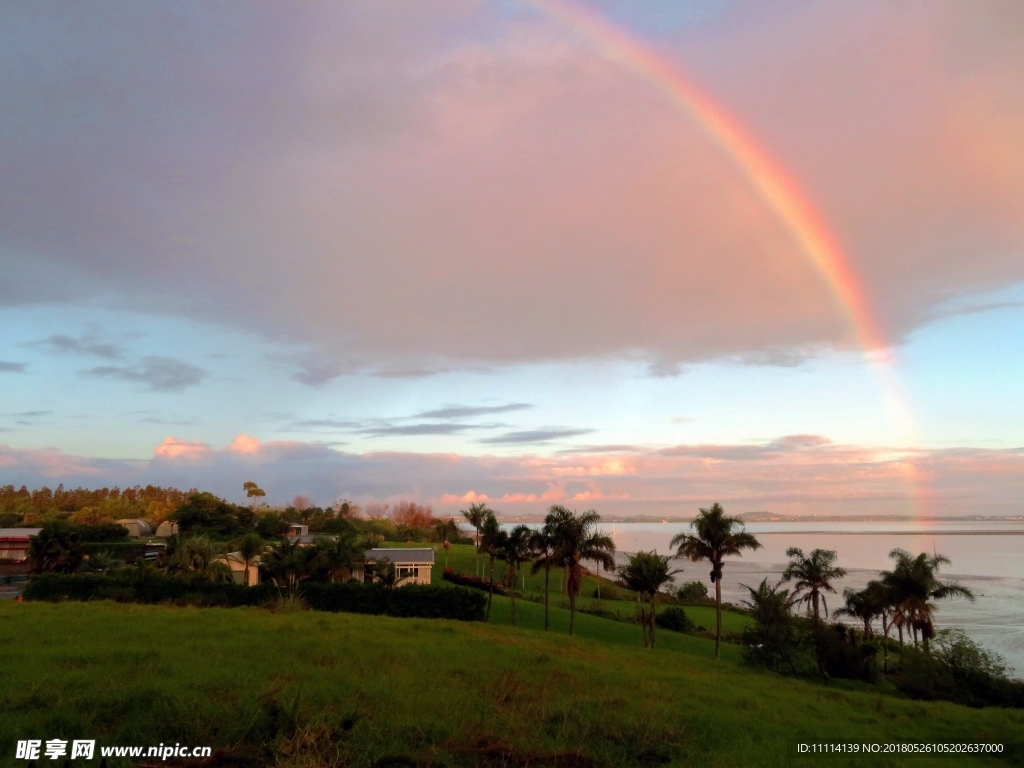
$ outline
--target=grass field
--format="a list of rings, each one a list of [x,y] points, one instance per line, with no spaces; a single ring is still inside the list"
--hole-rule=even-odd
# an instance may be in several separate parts
[[[211,746],[221,752],[221,765],[346,766],[564,766],[989,765],[1024,764],[1024,712],[905,701],[852,685],[828,687],[750,670],[740,665],[733,646],[715,663],[710,641],[660,631],[658,649],[642,650],[637,626],[580,615],[578,638],[568,638],[566,612],[554,609],[555,633],[539,632],[543,606],[522,602],[523,627],[508,627],[508,600],[495,602],[494,625],[308,612],[274,614],[262,609],[204,609],[94,603],[1,603],[0,617],[0,764],[13,764],[15,739],[94,738],[105,745],[145,745],[176,742]],[[797,759],[796,742],[889,742],[1003,742],[1008,750],[999,758]]]

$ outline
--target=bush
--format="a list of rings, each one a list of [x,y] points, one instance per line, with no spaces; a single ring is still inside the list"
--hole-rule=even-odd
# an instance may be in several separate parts
[[[616,621],[622,621],[622,617],[616,612],[604,608],[598,603],[590,603],[592,604],[583,605],[577,608],[579,613],[590,615],[601,618]]]
[[[616,600],[622,600],[623,596],[621,590],[610,584],[602,584],[599,588],[595,588],[592,595],[595,599]]]
[[[692,581],[682,584],[676,592],[676,598],[682,601],[693,600],[701,600],[708,597],[708,589],[706,585],[699,581]]]
[[[83,543],[110,542],[126,541],[129,537],[128,528],[116,523],[96,523],[94,524],[80,524],[72,526],[72,529],[78,533],[79,541]]]
[[[1006,663],[1002,658],[976,644],[959,629],[947,629],[939,632],[934,640],[932,653],[928,654],[911,647],[904,647],[901,653],[900,668],[891,678],[898,689],[912,698],[929,700],[940,699],[973,707],[991,706],[1024,707],[1024,681],[1008,679]]]
[[[686,632],[693,631],[695,627],[694,623],[681,607],[670,606],[656,616],[656,623],[658,627],[677,632]]]
[[[443,579],[459,585],[488,592],[491,590],[492,582],[486,579],[457,572],[446,567],[442,575]],[[494,581],[493,586],[493,594],[505,595],[507,591],[504,586]]]
[[[58,601],[65,600],[85,601],[106,599],[122,602],[153,604],[168,602],[179,604],[231,607],[261,605],[278,595],[278,589],[269,583],[250,587],[232,583],[208,583],[191,581],[130,569],[108,575],[88,574],[44,574],[31,579],[22,594],[26,600]]]
[[[20,513],[14,512],[0,512],[0,528],[4,528],[17,527],[21,524],[23,517]]]
[[[432,585],[412,584],[395,588],[389,588],[379,584],[351,581],[339,584],[305,583],[300,590],[303,597],[313,610],[424,618],[445,618],[466,621],[482,621],[485,616],[486,598],[481,594],[465,589],[455,589]]]

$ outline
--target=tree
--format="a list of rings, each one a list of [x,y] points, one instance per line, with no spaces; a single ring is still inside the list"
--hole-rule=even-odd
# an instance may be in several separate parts
[[[511,621],[514,627],[517,618],[516,609],[515,581],[520,565],[532,559],[532,552],[530,546],[532,531],[527,525],[517,525],[502,538],[497,556],[507,564],[506,578],[509,586]]]
[[[677,555],[698,562],[706,559],[712,566],[710,577],[716,589],[716,636],[715,657],[719,658],[721,635],[721,582],[724,556],[741,555],[744,549],[756,550],[761,546],[754,536],[742,530],[742,523],[738,518],[726,516],[721,504],[715,503],[709,509],[699,508],[699,514],[691,524],[694,534],[680,533],[671,540],[670,546],[677,548]]]
[[[669,557],[658,555],[655,551],[647,552],[641,551],[630,556],[627,564],[620,567],[618,573],[620,577],[629,589],[638,592],[640,596],[640,616],[644,634],[644,646],[655,648],[656,606],[656,598],[662,587],[671,582],[675,574],[680,573],[682,569],[669,569]]]
[[[477,552],[477,565],[481,543],[482,526],[487,517],[494,514],[484,503],[474,503],[470,505],[468,510],[461,510],[461,514],[473,528],[475,532],[475,544]]]
[[[820,627],[819,601],[824,609],[826,618],[829,614],[824,592],[836,593],[835,588],[831,585],[832,581],[846,576],[845,569],[835,566],[837,552],[833,550],[815,549],[806,557],[800,548],[792,547],[785,552],[791,560],[782,576],[782,582],[796,580],[793,592],[793,597],[799,597],[801,602],[807,603],[807,613],[812,616],[816,630]]]
[[[178,507],[168,519],[177,523],[182,534],[204,535],[219,538],[229,538],[254,530],[256,517],[252,510],[229,503],[207,492],[199,492],[191,495],[187,501]]]
[[[796,598],[787,589],[781,588],[781,584],[770,586],[766,577],[756,589],[743,584],[751,598],[742,602],[749,608],[754,625],[745,629],[743,634],[744,656],[750,662],[764,665],[770,669],[779,670],[784,666],[793,674],[798,674],[794,658],[804,641],[794,624],[791,610]]]
[[[332,583],[338,581],[340,577],[346,574],[351,575],[357,564],[362,562],[364,548],[356,529],[349,528],[333,537],[318,537],[309,558],[311,571],[315,571],[318,576],[324,576]]]
[[[62,521],[45,524],[38,534],[30,538],[28,554],[28,559],[34,573],[52,572],[69,573],[78,570],[84,559],[84,549],[79,542],[79,535],[75,528]]]
[[[254,481],[247,481],[243,483],[243,488],[246,492],[247,497],[250,499],[250,507],[254,513],[260,504],[258,500],[264,498],[266,494]]]
[[[500,527],[492,510],[487,510],[480,527],[480,542],[478,551],[481,551],[488,555],[490,564],[489,587],[486,617],[489,622],[493,598],[495,559],[504,546],[507,535]]]
[[[193,579],[204,581],[218,582],[231,580],[231,571],[227,564],[217,558],[221,556],[222,548],[206,536],[197,535],[179,539],[174,542],[173,552],[169,559],[168,566],[171,571],[183,572]]]
[[[611,570],[615,567],[614,559],[615,545],[611,538],[596,529],[601,517],[596,511],[590,510],[581,514],[570,513],[565,517],[558,520],[556,531],[556,550],[558,557],[558,564],[565,568],[567,577],[566,589],[570,603],[570,635],[574,634],[576,601],[582,587],[583,571],[582,560],[592,560],[606,570]]]
[[[244,574],[244,586],[250,586],[250,581],[249,570],[253,562],[265,549],[265,545],[260,536],[255,533],[249,533],[242,538],[239,545],[239,555],[243,563],[245,569]]]
[[[815,642],[815,649],[819,670],[823,677],[827,677],[823,660],[824,649],[821,634],[821,619],[819,607],[819,600],[827,618],[829,614],[824,592],[836,593],[835,588],[830,584],[834,580],[845,577],[846,573],[845,569],[835,566],[837,552],[833,550],[815,549],[807,557],[800,548],[792,547],[785,552],[791,559],[782,576],[782,581],[786,582],[796,579],[792,595],[806,604],[808,614],[812,616]]]
[[[551,567],[559,565],[560,559],[557,547],[560,527],[572,516],[570,511],[559,505],[552,505],[545,519],[544,524],[539,530],[534,531],[530,541],[534,556],[533,572],[537,573],[542,567],[545,573],[544,597],[545,615],[545,631],[549,631],[549,603],[550,577]]]
[[[890,589],[894,608],[893,623],[899,628],[901,644],[903,627],[907,625],[911,629],[916,647],[920,633],[926,654],[930,651],[929,641],[935,636],[934,617],[935,605],[928,601],[964,597],[974,602],[974,595],[970,590],[954,582],[943,582],[939,580],[937,574],[941,566],[950,564],[950,559],[937,553],[932,556],[922,553],[914,557],[904,550],[897,548],[890,551],[890,557],[897,563],[892,571],[882,572],[882,582]]]
[[[289,596],[293,598],[297,596],[299,583],[308,577],[310,569],[310,559],[315,550],[311,548],[300,546],[297,541],[284,538],[268,551],[264,563],[264,569],[276,586],[287,588]]]
[[[451,539],[457,539],[461,536],[457,525],[452,517],[443,518],[435,519],[433,523],[434,535],[437,540],[443,542],[450,542]]]

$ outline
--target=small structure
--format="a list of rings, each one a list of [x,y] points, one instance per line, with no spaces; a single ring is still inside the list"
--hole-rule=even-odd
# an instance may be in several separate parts
[[[166,538],[175,535],[179,532],[178,524],[170,521],[163,521],[158,526],[155,533],[155,537]]]
[[[232,552],[215,558],[215,562],[225,563],[231,570],[233,582],[239,584],[245,584],[245,576],[246,566],[240,552]],[[261,564],[259,556],[250,561],[248,568],[249,574],[248,586],[254,586],[259,583],[259,568]]]
[[[361,575],[363,581],[373,581],[375,565],[378,561],[388,560],[394,564],[396,573],[396,585],[411,584],[430,584],[431,580],[434,561],[434,549],[429,548],[374,548],[364,552],[365,564]],[[357,571],[356,578],[360,575]]]
[[[0,562],[9,563],[22,563],[27,560],[31,538],[38,534],[43,529],[39,528],[0,528]]]
[[[285,535],[289,537],[297,536],[301,537],[309,535],[309,526],[304,524],[296,523],[291,523],[287,532]]]
[[[131,538],[149,537],[153,536],[153,530],[149,523],[141,519],[122,519],[115,522],[123,526],[128,529],[130,539]]]

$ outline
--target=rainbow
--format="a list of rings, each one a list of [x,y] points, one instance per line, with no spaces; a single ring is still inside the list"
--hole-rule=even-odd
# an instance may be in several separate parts
[[[668,62],[625,32],[591,11],[566,0],[524,0],[527,4],[573,29],[597,46],[608,58],[619,62],[664,93],[679,110],[698,125],[733,160],[762,199],[775,213],[793,238],[800,252],[820,275],[830,290],[869,362],[879,378],[886,411],[901,440],[908,440],[912,433],[908,407],[893,369],[894,358],[891,347],[875,318],[862,285],[836,239],[797,185],[742,127],[739,122],[691,83]]]

